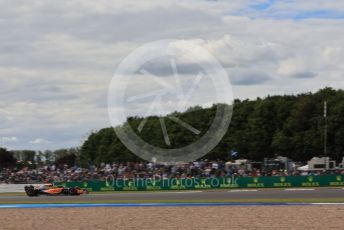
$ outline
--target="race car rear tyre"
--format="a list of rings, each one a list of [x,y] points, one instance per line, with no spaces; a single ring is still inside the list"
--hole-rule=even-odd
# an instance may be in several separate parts
[[[69,190],[69,194],[70,196],[74,196],[77,195],[77,190],[74,188],[70,188]]]

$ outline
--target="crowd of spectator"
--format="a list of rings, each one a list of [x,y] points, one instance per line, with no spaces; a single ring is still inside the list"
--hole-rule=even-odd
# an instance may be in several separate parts
[[[278,176],[320,174],[329,174],[340,173],[344,174],[344,170],[340,171],[329,171],[307,172],[294,171],[288,172],[285,170],[272,170],[268,172],[264,172],[258,169],[246,170],[241,167],[234,167],[231,162],[217,161],[208,161],[196,161],[191,163],[174,165],[163,165],[159,164],[138,162],[136,163],[132,162],[124,163],[102,164],[98,167],[92,166],[85,168],[62,166],[64,167],[57,167],[54,165],[48,165],[34,169],[30,169],[26,167],[20,170],[4,169],[0,172],[0,183],[10,183],[8,184],[21,183],[26,184],[56,182],[84,181],[91,180],[104,180],[108,177],[119,179],[142,179],[153,178],[158,179],[181,178],[207,178],[231,176]]]

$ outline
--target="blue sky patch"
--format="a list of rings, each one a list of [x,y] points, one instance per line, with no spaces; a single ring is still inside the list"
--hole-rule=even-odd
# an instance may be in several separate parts
[[[245,9],[238,13],[237,15],[248,16],[253,19],[259,18],[282,19],[290,19],[299,20],[315,18],[324,19],[344,19],[344,11],[340,11],[333,9],[325,9],[313,10],[303,9],[291,11],[280,9],[276,12],[272,7],[279,2],[275,0],[267,0],[267,1],[255,4],[251,4]],[[295,4],[295,1],[285,0],[289,4]],[[249,15],[252,14],[254,15]]]
[[[298,12],[293,15],[292,14],[292,18],[297,20],[304,19],[312,18],[331,19],[343,19],[344,17],[344,12],[329,10],[319,10],[315,11],[310,11]]]
[[[271,7],[275,2],[275,0],[269,0],[267,1],[262,3],[254,4],[250,5],[251,8],[255,10],[265,10]]]

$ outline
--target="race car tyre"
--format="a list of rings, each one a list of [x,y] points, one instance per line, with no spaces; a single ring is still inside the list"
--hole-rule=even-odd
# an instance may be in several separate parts
[[[70,196],[74,196],[77,195],[77,190],[74,188],[70,188],[69,190],[69,194]]]
[[[63,194],[67,196],[68,196],[70,192],[69,193],[69,189],[63,189]]]
[[[36,189],[32,186],[25,186],[25,190],[26,194],[30,197],[38,196],[39,194],[37,190],[34,190]]]

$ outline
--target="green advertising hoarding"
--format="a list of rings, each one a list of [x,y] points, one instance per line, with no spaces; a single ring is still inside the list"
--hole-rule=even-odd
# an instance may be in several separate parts
[[[277,188],[300,187],[333,187],[344,186],[344,175],[326,175],[322,176],[281,176],[259,177],[236,177],[210,178],[204,179],[202,178],[170,179],[152,180],[154,179],[120,180],[116,180],[109,178],[105,181],[94,180],[82,182],[57,182],[54,184],[69,187],[73,187],[77,186],[82,188],[86,188],[90,191],[148,191],[171,190],[194,190],[217,189],[248,188]]]

